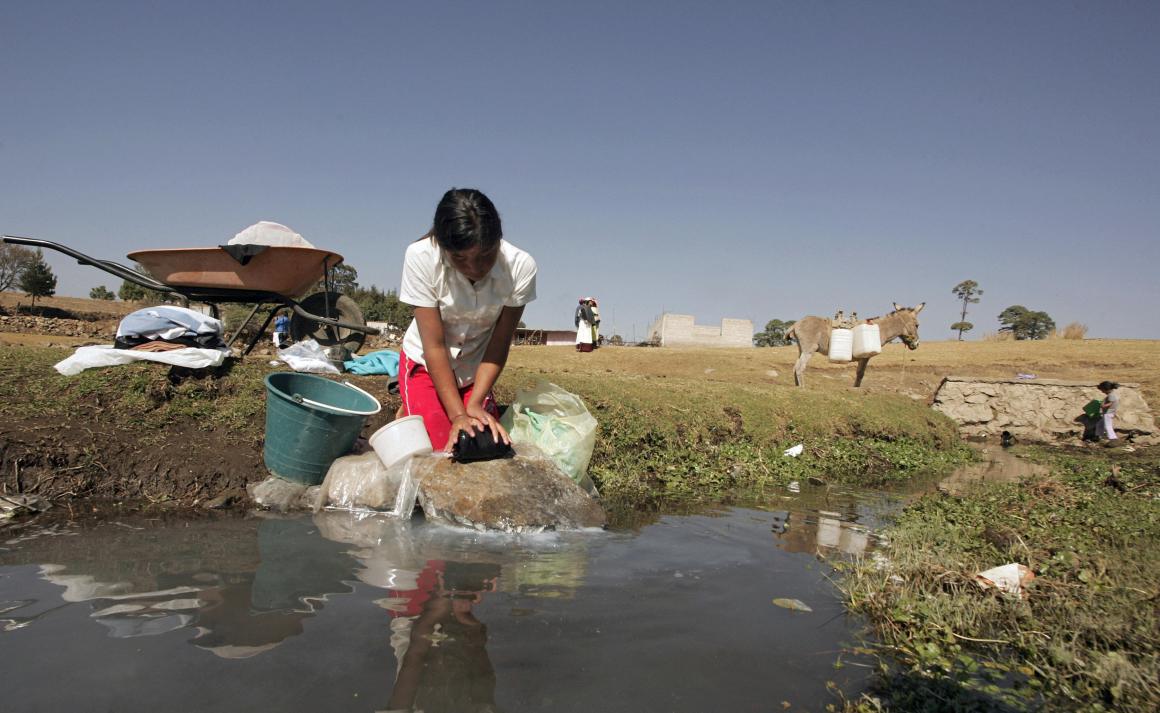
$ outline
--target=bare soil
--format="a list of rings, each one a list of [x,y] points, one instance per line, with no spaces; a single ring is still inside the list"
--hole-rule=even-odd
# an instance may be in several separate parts
[[[239,428],[206,427],[194,421],[173,419],[162,429],[136,425],[122,417],[104,418],[107,395],[98,392],[86,403],[74,405],[72,416],[63,422],[37,414],[25,417],[6,411],[0,415],[0,494],[30,493],[58,502],[76,499],[188,507],[222,508],[246,503],[246,485],[269,477],[263,461],[264,419],[258,416]],[[357,385],[377,397],[384,409],[368,419],[362,434],[363,439],[392,419],[400,403],[398,397],[388,393],[386,377],[360,377]],[[201,378],[214,383],[229,380],[227,372]],[[179,370],[171,370],[169,380],[180,379]],[[158,393],[156,399],[173,398],[173,394]],[[219,383],[206,385],[206,389],[225,388]]]

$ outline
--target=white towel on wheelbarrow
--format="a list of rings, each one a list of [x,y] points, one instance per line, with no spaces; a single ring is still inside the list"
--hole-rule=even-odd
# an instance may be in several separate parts
[[[70,376],[90,368],[128,364],[137,361],[151,361],[197,369],[221,365],[228,354],[228,350],[190,347],[161,352],[150,352],[122,349],[118,349],[110,345],[97,345],[77,348],[73,355],[54,365],[55,369],[63,375]]]

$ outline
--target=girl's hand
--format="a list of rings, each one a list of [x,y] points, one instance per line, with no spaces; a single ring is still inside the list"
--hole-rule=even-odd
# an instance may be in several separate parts
[[[510,445],[510,439],[506,431],[495,417],[488,412],[480,405],[468,404],[466,408],[468,414],[481,423],[483,427],[491,431],[493,439],[496,443],[502,442]]]
[[[443,449],[444,453],[451,454],[453,451],[454,446],[458,439],[458,435],[462,431],[466,432],[469,436],[474,436],[477,431],[481,431],[485,428],[484,424],[470,414],[465,412],[460,414],[451,420],[451,427],[448,441]]]

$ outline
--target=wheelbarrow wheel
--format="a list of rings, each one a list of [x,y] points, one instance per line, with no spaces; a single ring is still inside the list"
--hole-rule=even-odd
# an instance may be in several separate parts
[[[346,328],[330,326],[302,316],[294,311],[290,324],[290,335],[294,342],[312,338],[324,347],[341,345],[351,352],[356,352],[363,346],[366,336],[364,332]],[[299,303],[303,310],[317,316],[328,316],[333,319],[352,324],[366,325],[365,318],[359,305],[350,297],[334,292],[320,292],[307,297]]]

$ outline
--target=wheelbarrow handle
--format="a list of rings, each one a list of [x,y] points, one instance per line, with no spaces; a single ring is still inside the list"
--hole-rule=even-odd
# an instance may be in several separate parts
[[[92,266],[145,288],[161,292],[172,293],[177,292],[173,288],[150,277],[115,262],[97,259],[58,243],[46,240],[18,236],[0,235],[0,242],[49,249],[66,254],[76,259],[79,264]]]

